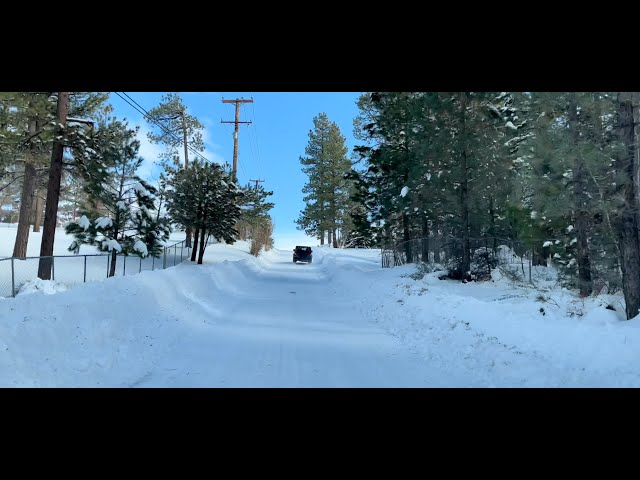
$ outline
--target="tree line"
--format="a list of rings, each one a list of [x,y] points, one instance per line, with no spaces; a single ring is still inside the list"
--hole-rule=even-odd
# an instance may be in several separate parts
[[[472,252],[469,239],[488,237],[519,240],[542,258],[550,258],[566,274],[567,281],[585,296],[592,294],[596,285],[623,289],[629,318],[636,316],[640,306],[639,245],[637,241],[638,194],[637,189],[637,150],[632,95],[624,93],[596,92],[519,93],[515,92],[424,92],[420,93],[374,93],[362,96],[359,102],[361,113],[356,123],[357,131],[366,144],[356,149],[366,168],[354,173],[360,194],[373,222],[373,234],[383,243],[439,235],[458,238],[462,243],[461,272],[469,272]],[[407,188],[405,196],[397,194]]]
[[[0,221],[18,222],[13,257],[26,257],[30,229],[38,232],[43,224],[41,255],[52,255],[56,227],[62,225],[75,238],[68,250],[77,253],[84,243],[112,254],[109,276],[114,275],[118,255],[159,256],[173,228],[185,228],[188,242],[194,239],[193,260],[201,264],[208,237],[231,243],[240,238],[238,226],[249,220],[251,227],[245,236],[261,237],[253,242],[268,250],[272,244],[271,232],[272,224],[267,211],[274,205],[265,200],[272,192],[240,187],[228,164],[220,165],[206,162],[202,156],[189,160],[189,151],[203,152],[202,135],[203,125],[190,114],[178,94],[164,95],[160,104],[148,112],[149,140],[164,146],[164,152],[156,160],[161,172],[157,183],[143,178],[137,173],[143,161],[139,154],[138,128],[131,128],[126,120],[113,116],[113,107],[108,104],[109,94],[101,92],[1,92],[0,99]],[[49,280],[51,272],[51,261],[41,257],[38,277]],[[268,230],[268,238],[258,235],[260,228]],[[184,164],[179,157],[179,147],[184,147]]]
[[[578,289],[582,296],[621,289],[625,298],[627,319],[637,316],[640,306],[639,172],[640,94],[624,92],[367,92],[358,99],[359,114],[354,121],[354,136],[360,141],[347,161],[343,138],[324,113],[316,117],[301,164],[309,179],[303,190],[307,204],[298,221],[299,228],[322,240],[326,233],[335,246],[335,232],[342,231],[352,244],[377,247],[401,245],[408,259],[416,255],[414,239],[420,239],[421,258],[433,258],[442,240],[457,243],[459,254],[454,268],[464,277],[470,274],[478,240],[496,249],[501,241],[512,241],[531,252],[534,264],[558,266],[566,285]]]

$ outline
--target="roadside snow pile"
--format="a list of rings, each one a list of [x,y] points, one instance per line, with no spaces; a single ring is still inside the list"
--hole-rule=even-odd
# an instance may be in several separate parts
[[[336,289],[348,290],[364,316],[396,337],[412,351],[420,355],[445,375],[464,380],[460,387],[640,387],[640,317],[626,322],[622,295],[600,295],[583,299],[575,293],[552,282],[553,271],[542,266],[538,275],[534,266],[532,277],[538,287],[511,279],[494,269],[491,281],[464,283],[452,280],[440,280],[441,272],[416,274],[416,265],[407,265],[390,269],[368,268],[363,264],[335,270],[331,280]],[[326,258],[323,266],[337,263],[336,259]]]
[[[67,290],[67,286],[61,283],[50,280],[43,280],[39,278],[35,278],[37,279],[27,281],[21,286],[17,295],[23,295],[30,294],[38,292],[49,295],[65,291]]]

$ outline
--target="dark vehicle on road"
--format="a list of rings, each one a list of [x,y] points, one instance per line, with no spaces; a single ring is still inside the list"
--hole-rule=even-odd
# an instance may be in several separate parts
[[[301,261],[303,262],[312,263],[312,251],[311,247],[307,246],[296,246],[293,252],[293,262]]]

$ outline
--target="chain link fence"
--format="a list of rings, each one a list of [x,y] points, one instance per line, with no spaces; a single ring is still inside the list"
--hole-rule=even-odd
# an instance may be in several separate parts
[[[110,252],[102,254],[78,255],[57,255],[46,257],[4,258],[0,260],[0,297],[14,297],[25,283],[38,277],[38,269],[41,258],[51,258],[51,279],[66,285],[71,285],[95,281],[100,281],[108,277],[111,258]],[[173,244],[165,246],[162,253],[159,257],[149,257],[143,258],[139,256],[118,255],[115,276],[133,275],[145,271],[150,271],[172,267],[191,257],[192,248],[186,246],[186,239]],[[208,244],[214,243],[213,239],[209,240]]]
[[[570,285],[574,280],[575,261],[558,261],[556,256],[550,251],[557,242],[545,240],[534,240],[522,241],[489,237],[482,238],[469,238],[468,243],[471,274],[478,278],[490,276],[492,270],[497,268],[514,280],[533,283],[533,274],[541,271],[538,267],[556,267],[559,284]],[[464,248],[462,239],[442,237],[419,238],[384,246],[381,250],[381,260],[383,269],[410,263],[426,265],[435,270],[439,268],[451,272],[462,263]],[[590,269],[594,290],[599,291],[604,289],[609,293],[613,293],[621,288],[621,271],[616,251],[616,245],[610,242],[594,242],[590,247],[591,262]]]

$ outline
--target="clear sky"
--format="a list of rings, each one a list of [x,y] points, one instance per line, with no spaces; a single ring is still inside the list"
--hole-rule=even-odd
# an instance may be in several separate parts
[[[313,126],[313,117],[324,111],[330,120],[336,122],[346,139],[349,155],[357,142],[353,136],[353,120],[358,113],[356,102],[361,93],[355,92],[176,92],[182,97],[189,114],[196,116],[205,126],[204,138],[206,150],[202,154],[209,160],[232,165],[234,124],[222,124],[221,120],[235,120],[235,104],[222,104],[222,99],[253,98],[254,103],[241,105],[240,121],[253,121],[251,125],[241,124],[239,133],[238,180],[243,186],[251,179],[265,179],[260,185],[274,193],[270,198],[275,205],[270,213],[275,223],[274,239],[276,248],[292,248],[297,244],[318,244],[317,240],[307,238],[304,232],[296,229],[295,220],[304,206],[302,189],[307,180],[299,161],[308,142],[308,134]],[[157,179],[159,169],[153,165],[163,146],[149,144],[145,133],[150,129],[143,116],[119,97],[112,93],[109,100],[118,118],[128,118],[130,125],[140,125],[141,156],[146,160],[139,174],[152,180]],[[124,92],[147,111],[158,105],[164,92]]]

